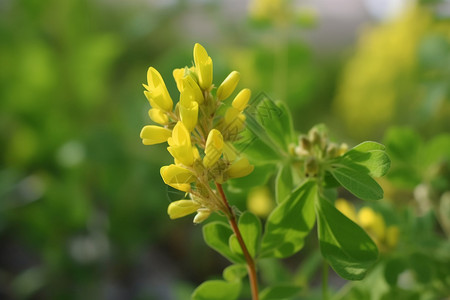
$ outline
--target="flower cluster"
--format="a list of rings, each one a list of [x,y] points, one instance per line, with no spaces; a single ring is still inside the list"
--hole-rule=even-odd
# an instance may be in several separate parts
[[[253,171],[253,167],[246,158],[238,155],[233,147],[232,143],[236,141],[245,125],[245,116],[243,112],[246,107],[251,96],[250,89],[242,89],[230,104],[225,101],[234,91],[240,79],[240,74],[234,71],[229,74],[216,90],[213,84],[213,63],[206,50],[199,44],[194,45],[194,66],[176,69],[172,72],[181,97],[175,107],[164,82],[158,71],[152,67],[148,68],[147,78],[148,84],[144,85],[145,89],[144,93],[151,106],[149,113],[150,119],[161,126],[155,125],[148,125],[143,128],[140,135],[144,144],[149,145],[166,142],[170,145],[167,149],[174,159],[174,163],[161,168],[161,176],[166,184],[178,190],[186,192],[187,199],[172,202],[167,209],[170,218],[178,218],[196,212],[194,223],[199,223],[205,220],[214,211],[221,211],[228,215],[229,211],[226,203],[222,201],[212,183],[220,184],[231,178],[244,177]]]
[[[346,143],[338,144],[329,141],[326,130],[323,126],[319,125],[312,128],[307,135],[300,135],[298,145],[292,145],[290,151],[292,154],[304,162],[302,169],[306,177],[317,177],[321,171],[320,165],[321,165],[323,161],[341,156],[349,149]]]

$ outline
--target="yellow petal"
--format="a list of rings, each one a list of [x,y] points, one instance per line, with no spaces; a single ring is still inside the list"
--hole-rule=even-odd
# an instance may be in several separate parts
[[[232,103],[232,106],[242,112],[246,107],[251,96],[251,91],[248,89],[244,89],[239,92],[239,93],[235,98]]]
[[[172,111],[173,106],[173,102],[168,92],[165,84],[160,74],[157,70],[150,66],[147,73],[147,77],[149,90],[149,95],[158,106],[160,108],[165,111]]]
[[[198,114],[198,103],[193,101],[192,101],[189,106],[186,106],[182,104],[179,107],[180,114],[182,123],[185,125],[186,129],[190,132],[194,129],[197,124]]]
[[[200,204],[191,200],[179,200],[170,203],[167,211],[170,218],[173,219],[179,218],[193,213],[197,211],[201,206]]]
[[[359,224],[364,228],[370,232],[374,234],[377,239],[382,239],[384,238],[385,230],[385,225],[384,220],[381,215],[372,210],[371,208],[367,207],[362,207],[358,213],[358,216]]]
[[[198,224],[204,221],[210,216],[211,212],[209,209],[205,208],[201,208],[197,210],[197,213],[195,217],[194,218],[193,222],[197,224]]]
[[[168,139],[172,134],[172,132],[168,129],[158,126],[152,125],[148,125],[143,127],[141,131],[140,136],[143,141],[144,146],[145,145],[149,145],[161,143],[166,142]]]
[[[168,166],[163,166],[160,170],[161,175],[165,183],[169,185],[174,184],[188,184],[194,181],[195,181],[196,178],[193,172],[187,169],[177,165],[172,164]]]
[[[185,73],[185,69],[183,68],[178,68],[173,70],[173,76],[175,80],[177,87],[178,91],[181,93],[183,90],[183,85],[182,81]]]
[[[163,125],[167,125],[169,123],[169,119],[166,113],[163,111],[157,108],[153,108],[148,111],[148,112],[150,119],[156,123]]]
[[[223,152],[225,159],[231,162],[235,160],[237,156],[237,152],[234,148],[230,143],[225,143],[224,146]]]
[[[194,162],[194,153],[191,146],[189,145],[182,145],[178,146],[171,146],[167,148],[169,152],[174,158],[177,163],[180,163],[185,165],[186,166],[192,166]]]
[[[238,160],[234,163],[228,168],[227,173],[230,178],[237,178],[246,176],[252,172],[254,168],[254,166],[250,165],[250,164],[247,158],[243,157],[242,158]]]
[[[190,95],[194,101],[199,102],[197,103],[201,104],[204,102],[204,97],[202,92],[198,84],[194,80],[191,76],[186,76],[183,80],[183,91],[189,91]]]
[[[190,134],[186,127],[183,123],[179,121],[175,126],[173,129],[172,134],[172,140],[175,146],[176,145],[186,145],[191,146],[191,143]]]
[[[217,97],[219,101],[221,101],[227,98],[232,94],[236,87],[240,79],[240,73],[236,71],[232,71],[222,83],[219,87],[217,91]]]
[[[199,80],[199,84],[201,88],[205,90],[210,88],[212,81],[213,76],[212,71],[213,66],[212,60],[208,55],[204,47],[197,43],[196,43],[194,47],[194,59],[195,65]]]
[[[216,129],[212,129],[209,133],[207,139],[205,149],[205,156],[203,160],[203,162],[204,166],[208,168],[210,167],[218,161],[222,154],[223,146],[224,146],[223,137],[221,133]]]

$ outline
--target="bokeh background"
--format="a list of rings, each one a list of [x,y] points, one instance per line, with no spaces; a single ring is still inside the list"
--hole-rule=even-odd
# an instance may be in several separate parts
[[[241,74],[240,87],[250,87],[254,95],[263,92],[275,100],[285,101],[292,111],[296,129],[303,133],[316,123],[326,123],[335,139],[354,145],[363,140],[382,141],[386,131],[393,126],[408,127],[425,140],[450,131],[450,5],[448,1],[366,0],[309,0],[286,1],[253,0],[249,1],[173,0],[0,0],[0,299],[187,299],[196,285],[220,272],[228,263],[203,243],[200,226],[194,226],[190,218],[171,221],[165,213],[171,196],[159,175],[159,168],[171,160],[164,146],[143,147],[139,135],[141,128],[150,122],[147,113],[149,106],[143,94],[147,68],[153,66],[160,71],[173,98],[177,98],[172,69],[192,64],[192,51],[195,41],[205,46],[214,62],[214,81],[219,84],[231,70],[238,70]]]

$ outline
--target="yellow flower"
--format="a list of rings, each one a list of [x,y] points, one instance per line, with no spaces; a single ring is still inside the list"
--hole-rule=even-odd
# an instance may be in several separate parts
[[[243,157],[242,157],[231,165],[227,170],[227,174],[229,178],[238,178],[246,176],[252,172],[254,168],[254,166],[250,165],[250,164],[247,158]]]
[[[201,208],[197,210],[197,213],[195,217],[194,218],[193,222],[197,224],[201,223],[202,222],[207,219],[210,215],[211,214],[211,210],[207,208]]]
[[[187,166],[191,166],[194,161],[194,154],[192,150],[191,140],[190,137],[190,133],[182,122],[178,122],[175,126],[172,132],[172,137],[168,139],[169,147],[167,148],[171,155],[177,160],[183,164]]]
[[[165,84],[160,74],[157,70],[152,67],[148,69],[147,75],[148,85],[144,85],[148,92],[144,92],[147,98],[151,103],[152,107],[158,108],[162,110],[167,112],[171,112],[173,108],[173,102],[168,92]]]
[[[180,103],[179,110],[182,123],[183,123],[189,132],[191,132],[195,127],[197,123],[198,117],[198,103],[194,101],[189,102],[188,104]]]
[[[172,135],[172,131],[168,129],[158,126],[152,125],[148,125],[143,127],[141,131],[140,136],[143,141],[144,146],[145,145],[149,145],[161,143],[166,142],[171,135]]]
[[[249,210],[256,215],[262,217],[267,217],[272,210],[274,206],[274,202],[271,196],[270,190],[265,186],[261,186],[253,188],[249,193],[247,200],[247,206]]]
[[[180,218],[193,213],[197,211],[201,206],[200,204],[191,200],[179,200],[173,202],[169,204],[168,209],[167,211],[170,218],[173,219]]]
[[[194,80],[191,76],[187,76],[182,79],[183,87],[183,91],[181,92],[189,92],[189,96],[195,101],[201,104],[205,101],[204,100],[203,94],[199,86]]]
[[[150,119],[156,123],[160,124],[161,125],[166,125],[169,123],[169,119],[167,115],[163,110],[157,108],[153,108],[148,111],[148,112]]]
[[[251,91],[248,89],[242,89],[235,98],[232,103],[232,106],[241,112],[245,109],[251,96]]]
[[[172,164],[168,166],[163,166],[160,170],[160,174],[166,184],[183,191],[188,192],[191,190],[190,184],[196,180],[195,174],[191,171],[178,165]]]
[[[182,79],[184,78],[185,72],[185,68],[178,68],[173,70],[173,76],[175,80],[177,87],[178,91],[181,93],[183,90],[183,86]]]
[[[204,90],[208,90],[212,84],[213,74],[212,69],[213,71],[213,66],[211,57],[209,57],[204,47],[197,43],[196,43],[194,47],[194,60],[196,69],[199,79],[199,83],[200,87]]]
[[[227,98],[232,94],[236,87],[240,79],[240,73],[236,71],[232,71],[222,83],[219,87],[216,94],[219,101],[221,101]]]
[[[385,225],[384,220],[381,215],[377,213],[368,207],[364,207],[359,210],[358,215],[359,224],[364,228],[370,233],[378,239],[384,238],[386,226]]]
[[[209,134],[206,142],[205,151],[205,156],[203,160],[203,163],[206,168],[208,168],[215,164],[218,161],[222,154],[222,152],[224,145],[223,137],[221,133],[217,130],[216,129],[212,129]]]

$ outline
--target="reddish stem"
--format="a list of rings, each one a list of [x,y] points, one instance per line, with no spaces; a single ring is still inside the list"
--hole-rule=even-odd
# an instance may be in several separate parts
[[[251,290],[252,294],[252,300],[258,300],[258,285],[256,272],[255,263],[246,246],[236,222],[236,218],[234,212],[228,202],[224,192],[221,184],[217,183],[216,182],[216,186],[223,201],[228,211],[227,215],[232,229],[236,236],[240,246],[243,252],[247,265]]]

